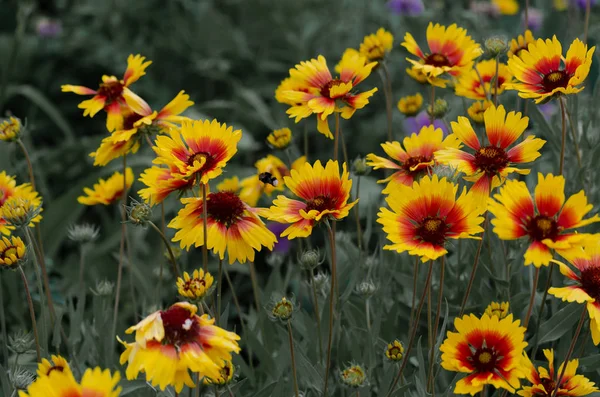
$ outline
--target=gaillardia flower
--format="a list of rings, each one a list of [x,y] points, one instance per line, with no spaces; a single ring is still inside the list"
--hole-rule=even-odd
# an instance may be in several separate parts
[[[496,88],[496,67],[497,61],[493,59],[478,62],[475,66],[474,69],[461,75],[456,85],[455,90],[456,95],[476,100],[483,100],[491,98],[494,93],[501,94],[504,92],[505,84],[512,82],[512,75],[507,66],[500,62],[498,66],[497,91]]]
[[[7,141],[9,142],[18,140],[21,134],[22,127],[21,120],[13,116],[5,119],[0,122],[0,141]]]
[[[233,332],[229,332],[214,325],[215,320],[206,315],[198,316],[196,306],[186,302],[179,302],[165,310],[154,312],[137,324],[126,330],[128,334],[135,333],[135,341],[131,343],[121,342],[126,348],[120,358],[121,365],[127,363],[126,375],[128,380],[135,379],[140,372],[144,374],[147,381],[163,390],[171,384],[179,394],[185,385],[191,387],[195,386],[188,371],[197,372],[201,378],[205,376],[215,379],[219,377],[221,368],[232,359],[231,352],[239,353],[240,349],[237,342],[241,338]]]
[[[446,180],[446,178],[438,179],[437,174],[432,177],[425,176],[419,181],[415,181],[412,186],[400,184],[390,191],[386,201],[391,209],[381,208],[376,221],[383,225],[383,229],[392,244],[384,246],[384,249],[400,252],[404,252],[421,257],[422,261],[434,260],[447,253],[445,246],[450,239],[475,238],[474,234],[483,232],[482,223],[484,218],[479,215],[484,211],[475,201],[472,193],[468,193],[465,188],[460,196],[456,198],[458,186]]]
[[[341,381],[347,386],[351,387],[356,388],[363,386],[367,381],[367,377],[365,369],[361,365],[353,364],[344,369],[340,373]]]
[[[502,319],[508,316],[509,312],[509,302],[492,302],[485,308],[485,314],[491,317],[495,316]]]
[[[519,3],[515,0],[492,0],[493,4],[500,14],[505,15],[514,15],[518,13],[519,9]]]
[[[282,195],[277,196],[270,209],[260,212],[269,219],[280,223],[291,224],[280,236],[290,239],[301,237],[308,237],[312,232],[313,227],[321,220],[331,218],[339,220],[344,218],[348,215],[349,211],[358,201],[348,203],[352,182],[349,178],[349,174],[344,163],[341,176],[338,162],[329,160],[324,168],[318,159],[313,165],[306,163],[297,170],[292,170],[290,176],[284,177],[285,184],[292,193],[299,197],[301,201],[288,198]]]
[[[588,50],[588,46],[576,38],[568,49],[565,59],[562,55],[562,47],[555,35],[551,40],[538,39],[536,42],[529,44],[527,50],[522,50],[518,57],[513,57],[508,60],[508,67],[518,82],[506,85],[506,89],[517,90],[520,97],[535,99],[536,103],[544,102],[558,96],[574,94],[582,91],[584,87],[579,87],[583,82],[589,73],[595,46]]]
[[[19,390],[19,397],[118,397],[122,389],[118,384],[121,376],[116,371],[113,376],[108,369],[103,371],[98,367],[92,369],[87,369],[83,375],[81,382],[77,382],[71,371],[51,371],[48,376],[40,376],[28,387],[26,392]]]
[[[467,394],[474,395],[478,393],[487,385],[491,385],[496,388],[503,388],[512,394],[520,385],[520,378],[526,376],[522,373],[521,364],[522,354],[527,344],[524,339],[526,328],[520,326],[520,320],[514,321],[512,313],[503,319],[485,314],[480,318],[472,314],[455,319],[454,323],[457,332],[448,332],[446,338],[440,348],[441,354],[441,366],[446,370],[470,374],[457,382],[454,390],[454,394]]]
[[[530,397],[552,397],[554,390],[558,388],[556,396],[570,396],[574,397],[583,396],[596,392],[599,390],[594,383],[589,380],[585,376],[576,374],[579,362],[577,359],[571,360],[568,363],[563,376],[559,385],[557,385],[558,378],[563,372],[564,363],[562,363],[557,371],[555,371],[554,362],[554,351],[551,349],[544,349],[543,352],[549,364],[548,369],[539,366],[537,370],[525,352],[523,355],[522,364],[527,380],[533,385],[524,387],[516,393],[521,396]]]
[[[400,99],[397,105],[398,110],[403,114],[410,117],[416,115],[420,110],[423,103],[423,99],[422,94],[418,93],[412,96],[406,96]]]
[[[286,113],[297,122],[314,114],[317,116],[317,130],[332,140],[334,138],[327,121],[328,116],[338,111],[344,119],[350,119],[355,111],[367,105],[371,96],[376,92],[377,88],[361,93],[352,92],[358,84],[368,77],[377,62],[367,63],[367,59],[355,53],[345,53],[337,68],[340,77],[334,78],[331,73],[323,56],[300,63],[290,70],[290,77],[296,81],[301,88],[292,89],[281,92],[281,96],[287,101],[293,103]]]
[[[383,28],[379,28],[376,33],[365,36],[362,43],[361,43],[358,52],[354,49],[348,49],[345,51],[350,52],[357,53],[361,56],[367,59],[368,62],[381,61],[385,58],[386,54],[392,50],[393,46],[393,40],[394,38],[392,34]]]
[[[554,287],[549,289],[547,292],[564,301],[581,303],[585,303],[590,317],[590,326],[592,338],[595,345],[600,344],[600,240],[596,239],[588,244],[582,249],[567,257],[569,262],[579,271],[579,275],[573,271],[565,264],[558,262],[560,272],[565,276],[576,283],[576,284],[558,288]]]
[[[386,346],[385,353],[386,358],[390,360],[391,361],[397,361],[401,360],[404,355],[404,349],[403,345],[400,341],[396,340],[393,341]]]
[[[395,172],[386,178],[378,181],[378,183],[389,183],[382,193],[388,194],[398,184],[412,186],[413,182],[422,176],[427,174],[435,164],[434,153],[438,150],[451,147],[457,149],[461,146],[460,142],[452,134],[445,138],[442,130],[431,125],[426,127],[422,127],[418,134],[414,133],[411,136],[404,138],[402,146],[398,141],[390,142],[386,142],[380,145],[385,152],[392,160],[377,156],[374,154],[367,154],[367,164],[377,169],[381,168],[395,170]]]
[[[66,359],[59,355],[52,355],[50,360],[44,358],[41,363],[38,364],[37,375],[38,377],[49,376],[52,372],[56,371],[61,372],[71,372],[70,367]]]
[[[211,385],[222,386],[230,383],[233,378],[235,374],[235,368],[231,361],[225,361],[224,366],[220,370],[220,374],[218,378],[204,377],[203,382],[204,385]]]
[[[176,283],[179,295],[192,300],[199,300],[204,298],[211,290],[214,280],[213,276],[207,272],[205,273],[202,268],[193,271],[192,277],[186,272],[183,273],[183,278],[179,277]]]
[[[548,265],[553,257],[552,250],[562,256],[579,255],[582,246],[598,241],[595,236],[587,233],[578,233],[573,229],[578,228],[600,221],[600,216],[596,215],[587,219],[582,219],[593,207],[588,201],[583,190],[565,200],[564,188],[566,183],[564,177],[549,174],[545,177],[538,172],[538,183],[535,189],[535,202],[531,196],[526,184],[520,181],[508,181],[488,204],[488,210],[496,217],[491,222],[494,226],[494,231],[501,240],[512,240],[525,237],[529,238],[529,246],[524,256],[524,265],[532,264],[537,267]]]
[[[292,131],[288,128],[283,128],[272,131],[267,137],[267,143],[273,148],[282,150],[288,147],[291,142],[292,138]]]
[[[465,174],[465,179],[475,183],[471,189],[479,203],[485,207],[491,189],[501,185],[509,174],[515,172],[522,174],[528,174],[529,170],[515,168],[513,164],[518,164],[532,162],[541,155],[539,151],[546,141],[529,135],[524,141],[508,149],[524,132],[530,120],[519,113],[511,112],[507,114],[504,108],[501,104],[498,108],[491,106],[484,114],[485,129],[489,144],[483,147],[469,120],[465,117],[459,117],[457,122],[452,122],[451,125],[456,138],[475,151],[474,155],[455,148],[443,149],[435,153],[436,160],[456,168]]]
[[[124,75],[122,79],[112,76],[102,75],[102,82],[97,90],[81,86],[67,85],[61,85],[62,92],[72,92],[79,95],[94,95],[91,99],[81,102],[78,107],[84,110],[84,116],[94,117],[100,110],[104,109],[107,113],[107,121],[106,125],[108,130],[112,131],[117,128],[121,112],[121,106],[127,106],[134,110],[149,109],[148,104],[139,96],[129,89],[129,86],[135,82],[145,74],[145,69],[153,62],[149,61],[144,62],[146,58],[138,54],[129,56],[127,61],[128,65]]]
[[[116,172],[106,180],[102,179],[99,179],[98,183],[94,184],[92,189],[88,188],[84,188],[85,196],[79,196],[77,200],[80,204],[87,205],[95,205],[99,204],[108,205],[120,199],[123,193],[125,184],[126,191],[132,186],[134,176],[131,168],[126,168],[125,179],[120,172]]]
[[[10,238],[3,236],[0,239],[0,269],[15,269],[25,260],[26,250],[25,244],[19,236],[10,236]]]
[[[406,33],[402,46],[406,48],[411,54],[415,55],[420,59],[416,60],[408,58],[407,59],[415,69],[421,69],[423,73],[427,76],[429,83],[441,87],[445,87],[447,81],[442,79],[435,79],[447,73],[454,77],[458,77],[463,73],[471,69],[474,60],[482,54],[479,44],[475,43],[463,28],[459,28],[455,23],[448,27],[437,24],[429,23],[426,34],[430,53],[423,52],[413,37],[410,33]]]
[[[235,192],[228,191],[210,192],[207,196],[207,248],[218,254],[223,260],[227,251],[229,263],[233,264],[236,260],[244,264],[247,260],[254,261],[255,251],[260,251],[264,245],[271,251],[277,239],[274,234],[269,231],[257,214],[258,210],[244,203]],[[185,206],[179,211],[177,216],[168,224],[169,228],[178,229],[172,241],[179,241],[182,248],[188,249],[192,246],[198,247],[204,245],[203,214],[203,202],[202,198],[193,197],[180,199]]]
[[[519,57],[522,51],[528,49],[529,44],[534,42],[535,40],[531,31],[531,30],[527,29],[523,35],[518,35],[517,38],[511,40],[510,47],[507,55],[510,59],[515,56]]]
[[[492,106],[494,106],[492,101],[484,100],[486,101],[478,101],[473,103],[467,110],[469,116],[475,123],[482,124],[484,123],[484,115],[486,110]]]
[[[0,234],[9,235],[15,226],[11,226],[6,218],[20,214],[17,212],[22,212],[22,204],[26,204],[29,209],[34,210],[38,212],[31,221],[35,223],[41,222],[42,216],[38,214],[41,210],[42,200],[38,193],[32,188],[31,184],[27,183],[17,185],[15,178],[2,171],[0,174]]]

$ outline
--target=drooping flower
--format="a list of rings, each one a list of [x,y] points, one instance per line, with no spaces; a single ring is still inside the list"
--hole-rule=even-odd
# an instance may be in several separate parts
[[[205,273],[203,269],[197,269],[193,271],[191,278],[187,272],[183,272],[183,277],[178,277],[176,284],[180,296],[193,300],[201,300],[209,293],[213,285],[214,279],[212,275],[207,272]]]
[[[381,62],[385,57],[393,48],[393,40],[394,38],[392,34],[383,28],[379,28],[376,33],[365,36],[358,50],[349,48],[346,51],[354,52],[363,57],[369,62]]]
[[[520,326],[520,320],[513,320],[512,313],[503,319],[485,314],[480,318],[472,314],[455,319],[454,324],[457,332],[448,332],[446,338],[440,348],[441,354],[441,366],[446,370],[470,374],[457,382],[454,390],[454,394],[469,394],[474,395],[483,389],[485,385],[491,385],[496,388],[502,388],[513,394],[520,386],[520,379],[525,376],[521,368],[521,359],[524,349],[527,345],[524,339],[526,328]]]
[[[508,316],[509,312],[509,302],[492,302],[485,308],[485,314],[491,317],[495,316],[502,319]]]
[[[282,128],[272,131],[267,137],[267,141],[269,145],[273,148],[282,150],[288,147],[291,142],[292,138],[292,131],[288,128]]]
[[[500,14],[505,15],[514,15],[518,13],[519,9],[519,3],[515,0],[492,0],[493,5],[494,5]]]
[[[424,84],[428,83],[428,78],[424,73],[422,68],[418,68],[413,65],[409,68],[406,69],[406,73],[413,79],[419,83]],[[432,84],[435,85],[437,84]]]
[[[456,197],[458,186],[446,180],[446,178],[439,179],[436,174],[431,177],[425,176],[419,181],[415,181],[411,187],[399,183],[390,191],[386,201],[391,209],[381,208],[376,221],[383,225],[383,229],[392,244],[384,246],[384,249],[399,252],[407,252],[411,255],[419,256],[423,262],[430,260],[434,260],[447,253],[445,246],[451,239],[470,238],[479,238],[474,235],[483,231],[480,225],[484,219],[479,215],[484,211],[475,201],[472,193],[464,188],[460,196]]]
[[[556,176],[549,174],[545,177],[538,172],[538,183],[535,189],[535,196],[533,200],[525,182],[511,180],[506,183],[488,204],[488,210],[496,217],[491,222],[494,226],[494,231],[501,240],[511,240],[528,237],[529,246],[524,256],[524,265],[532,264],[537,267],[548,265],[552,259],[552,250],[562,256],[577,255],[582,247],[588,243],[596,241],[594,235],[583,233],[578,233],[575,229],[600,221],[600,216],[596,215],[587,219],[582,219],[593,207],[588,201],[583,190],[565,200],[564,188],[565,180],[563,176]]]
[[[575,282],[576,284],[558,288],[554,286],[548,290],[548,293],[564,301],[581,303],[585,303],[590,319],[590,326],[592,338],[595,345],[600,345],[600,242],[597,238],[595,241],[590,241],[584,248],[566,256],[569,263],[570,263],[579,271],[579,275],[573,271],[565,264],[558,262],[560,272],[569,279]]]
[[[229,263],[231,264],[237,261],[244,264],[247,260],[254,261],[255,251],[260,251],[263,246],[272,250],[277,239],[274,234],[269,231],[257,214],[258,210],[243,202],[235,192],[227,191],[211,192],[207,196],[207,248],[214,251],[223,260],[227,251]],[[193,197],[180,199],[185,206],[169,224],[169,228],[178,229],[172,241],[179,241],[181,248],[199,247],[204,245],[203,214],[203,202],[202,198]]]
[[[529,44],[528,48],[521,51],[518,57],[513,57],[508,60],[508,66],[517,81],[516,83],[506,84],[506,89],[517,90],[520,97],[534,99],[537,104],[562,95],[576,94],[584,89],[581,85],[586,78],[590,70],[595,46],[588,50],[588,46],[578,39],[574,40],[568,50],[565,58],[562,57],[562,47],[555,35],[550,41],[541,39]]]
[[[26,391],[19,391],[19,397],[117,397],[121,394],[122,387],[118,386],[120,376],[118,372],[112,373],[107,369],[103,371],[98,367],[91,369],[87,369],[83,375],[80,383],[76,381],[71,371],[51,371],[48,376],[41,376],[28,387]]]
[[[128,190],[132,185],[134,177],[133,172],[131,168],[126,168],[125,178],[121,172],[116,172],[106,180],[102,179],[99,179],[98,183],[94,184],[92,189],[86,187],[84,190],[85,195],[77,197],[78,203],[85,205],[95,205],[99,204],[108,205],[120,199],[123,193],[125,184],[125,190]]]
[[[22,127],[21,120],[13,116],[5,119],[0,122],[0,141],[5,141],[9,142],[18,140],[21,134]]]
[[[421,108],[423,103],[423,99],[422,94],[418,93],[414,95],[402,97],[399,101],[397,105],[398,110],[403,114],[407,116],[413,116],[417,114]]]
[[[238,345],[239,336],[214,325],[215,320],[206,315],[198,316],[196,306],[186,302],[179,302],[164,310],[160,310],[151,314],[136,325],[126,330],[127,334],[135,333],[135,341],[131,343],[121,342],[125,347],[125,351],[121,354],[120,361],[122,365],[127,363],[126,375],[128,380],[135,379],[139,373],[143,373],[147,381],[163,390],[171,384],[179,394],[185,385],[194,387],[189,371],[198,373],[200,377],[208,376],[213,379],[217,379],[224,364],[232,359],[231,352],[239,353],[240,349]]]
[[[511,112],[507,114],[505,108],[501,105],[497,107],[492,106],[484,112],[485,127],[489,145],[483,146],[468,119],[464,117],[459,117],[457,122],[450,123],[456,138],[476,152],[472,154],[458,149],[450,148],[439,150],[435,155],[436,160],[453,166],[466,175],[465,179],[475,183],[471,189],[479,203],[484,207],[490,194],[490,190],[502,184],[510,173],[528,174],[529,170],[516,168],[512,165],[532,162],[541,155],[539,151],[546,141],[530,135],[522,142],[508,149],[524,132],[528,124],[528,117],[522,117],[521,113]]]
[[[22,239],[17,236],[10,236],[10,238],[1,235],[0,242],[0,269],[15,269],[25,260],[26,254],[26,248]]]
[[[26,214],[19,214],[20,209],[29,209],[36,212],[31,220],[34,223],[39,223],[43,217],[39,213],[41,210],[42,200],[38,193],[32,188],[31,184],[27,183],[17,185],[15,178],[2,171],[0,174],[0,234],[8,235],[16,228],[10,225],[6,217],[9,216],[28,215]],[[28,208],[21,208],[25,206]]]
[[[143,110],[151,112],[148,104],[140,97],[128,88],[145,74],[145,70],[152,62],[146,61],[146,58],[138,54],[136,55],[129,55],[127,62],[127,68],[122,79],[112,76],[102,75],[102,82],[97,90],[81,86],[67,85],[62,85],[60,89],[64,92],[72,92],[79,95],[94,95],[91,99],[81,102],[78,107],[84,110],[84,116],[94,117],[99,111],[104,109],[107,113],[107,120],[106,125],[108,130],[113,132],[117,127],[121,116],[121,106],[125,106],[129,107],[133,110]]]
[[[444,139],[443,132],[441,129],[430,126],[421,128],[418,134],[414,132],[411,136],[404,138],[402,145],[398,141],[390,142],[386,142],[380,145],[385,152],[392,160],[381,157],[374,154],[367,154],[367,164],[377,169],[386,169],[397,170],[386,178],[378,181],[378,183],[389,183],[382,193],[389,193],[398,184],[403,184],[408,186],[412,186],[413,182],[430,171],[435,164],[434,153],[438,150],[450,147],[455,148],[460,148],[460,143],[452,134]]]
[[[344,218],[348,215],[349,211],[358,201],[348,203],[352,182],[350,178],[344,162],[341,176],[338,161],[328,161],[324,168],[318,159],[313,165],[306,163],[297,170],[292,170],[290,176],[283,177],[285,184],[290,191],[302,200],[296,200],[280,195],[273,201],[273,205],[262,213],[269,219],[281,223],[292,224],[280,235],[289,239],[309,236],[312,232],[313,227],[322,220],[330,218],[339,220]]]
[[[328,116],[336,112],[346,119],[351,118],[355,111],[367,105],[371,96],[376,92],[377,88],[361,93],[352,93],[356,86],[370,75],[377,62],[367,63],[367,59],[355,53],[346,52],[335,70],[339,72],[339,77],[334,78],[331,73],[323,56],[300,63],[290,70],[290,76],[299,88],[282,91],[281,96],[287,101],[291,103],[291,107],[287,110],[287,114],[297,122],[314,114],[317,116],[317,130],[332,140],[334,138],[328,123]]]
[[[540,366],[537,370],[525,352],[524,351],[522,361],[524,371],[528,381],[533,384],[530,386],[523,386],[522,390],[517,392],[518,395],[528,397],[551,397],[554,391],[557,387],[558,378],[563,372],[564,363],[562,363],[557,371],[555,371],[554,364],[554,351],[551,349],[544,349],[543,352],[549,364],[548,369]],[[569,396],[584,396],[598,391],[599,390],[594,383],[589,380],[585,376],[576,374],[579,362],[579,360],[575,359],[569,361],[557,391],[555,395],[560,397]]]
[[[448,74],[454,77],[458,77],[463,73],[471,69],[474,60],[481,55],[482,51],[479,44],[475,43],[463,28],[459,28],[455,23],[447,27],[437,24],[429,23],[426,35],[430,53],[423,52],[413,37],[410,33],[406,33],[402,45],[412,54],[418,56],[418,60],[407,58],[414,68],[421,69],[428,78],[429,83],[444,88],[448,80],[439,79],[436,81],[432,78],[438,78],[445,74]]]
[[[61,372],[71,372],[70,366],[65,358],[59,355],[52,355],[50,360],[44,358],[41,363],[38,364],[37,375],[38,377],[49,376],[52,372],[56,371]]]
[[[498,66],[497,91],[496,88],[496,69],[497,61],[493,59],[478,62],[473,69],[469,72],[462,74],[455,87],[455,91],[456,95],[476,100],[485,100],[490,98],[497,92],[498,96],[504,92],[505,84],[512,82],[512,75],[507,66],[500,62]]]

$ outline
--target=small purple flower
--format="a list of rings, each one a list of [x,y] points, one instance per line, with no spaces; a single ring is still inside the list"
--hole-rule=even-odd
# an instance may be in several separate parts
[[[430,117],[426,111],[422,111],[414,117],[409,117],[405,119],[404,124],[405,129],[407,134],[418,133],[421,129],[423,127],[431,125]],[[442,120],[437,119],[433,121],[434,128],[440,128],[444,133],[444,135],[448,133],[447,129],[445,125]]]
[[[389,0],[387,4],[388,7],[392,12],[409,16],[416,16],[421,14],[424,10],[424,6],[422,0]]]
[[[581,9],[585,10],[587,5],[587,0],[570,0],[571,4],[580,8]],[[592,7],[597,4],[597,0],[590,0],[590,4]]]
[[[528,8],[528,28],[535,32],[541,28],[543,21],[544,16],[543,12],[538,9],[534,8]],[[522,17],[523,25],[525,25],[525,15],[523,12]]]
[[[43,16],[37,20],[36,25],[36,30],[37,34],[41,37],[50,38],[54,38],[62,33],[62,23],[58,20]]]
[[[551,102],[547,102],[547,103],[539,105],[538,104],[538,108],[546,120],[550,120],[554,115],[558,113],[558,108],[555,104]]]
[[[286,237],[280,237],[281,234],[289,225],[284,224],[275,222],[267,223],[267,228],[273,233],[274,233],[278,240],[274,245],[273,252],[279,253],[284,255],[288,253],[291,248],[291,241]]]

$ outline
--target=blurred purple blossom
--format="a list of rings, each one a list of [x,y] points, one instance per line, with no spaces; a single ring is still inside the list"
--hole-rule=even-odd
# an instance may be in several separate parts
[[[422,111],[414,117],[409,117],[405,119],[404,124],[405,130],[408,135],[414,133],[418,133],[421,129],[423,127],[431,125],[430,117],[426,111]],[[449,133],[443,121],[436,118],[433,123],[436,128],[440,128],[445,134]]]
[[[576,6],[582,9],[586,9],[587,1],[588,0],[571,0],[571,4]],[[592,6],[596,5],[597,1],[598,0],[591,0],[590,3],[591,7]]]
[[[36,25],[36,30],[37,34],[41,37],[50,38],[54,38],[62,33],[62,24],[59,20],[43,16],[37,20]]]
[[[389,0],[387,4],[389,9],[393,12],[399,14],[410,16],[416,16],[421,14],[424,10],[424,6],[422,0]]]
[[[536,8],[529,7],[528,12],[528,28],[535,32],[541,28],[543,21],[544,16],[543,12]],[[522,13],[522,17],[523,25],[525,25],[525,15],[526,14]]]
[[[538,104],[538,108],[546,120],[550,120],[554,115],[558,113],[558,107],[552,102],[547,102],[547,103],[539,105]]]
[[[286,237],[280,237],[281,233],[290,225],[274,222],[270,222],[272,223],[267,224],[267,228],[273,233],[274,233],[277,238],[278,242],[274,244],[273,252],[283,254],[287,254],[291,248],[291,241]]]

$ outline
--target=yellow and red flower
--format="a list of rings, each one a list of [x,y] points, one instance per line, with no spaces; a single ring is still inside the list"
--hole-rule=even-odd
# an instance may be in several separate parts
[[[564,59],[562,55],[562,47],[555,35],[551,40],[539,39],[528,46],[527,50],[522,50],[518,57],[513,57],[508,60],[508,66],[517,81],[516,83],[507,84],[506,89],[517,90],[520,97],[534,99],[537,104],[562,95],[576,94],[584,89],[580,86],[586,78],[590,70],[595,46],[588,50],[588,46],[578,39],[574,39]]]
[[[535,42],[534,36],[528,28],[523,35],[520,35],[516,38],[511,40],[510,47],[507,56],[510,58],[517,56],[517,57],[521,55],[521,51],[528,49],[528,44]]]
[[[480,46],[468,36],[466,30],[453,24],[448,27],[438,24],[429,23],[426,34],[429,49],[429,53],[423,52],[412,35],[406,32],[402,46],[406,48],[410,53],[417,56],[418,60],[406,58],[412,64],[414,69],[420,69],[427,77],[429,83],[442,87],[446,86],[447,81],[438,77],[448,74],[454,77],[458,77],[463,73],[471,69],[474,60],[482,54]]]
[[[529,135],[524,141],[508,149],[524,132],[528,124],[528,117],[522,117],[521,113],[507,112],[501,104],[498,108],[492,106],[484,112],[485,129],[489,144],[483,147],[468,118],[459,117],[457,122],[452,122],[451,125],[456,138],[475,151],[474,155],[455,148],[442,149],[435,154],[436,160],[454,167],[465,174],[465,179],[475,183],[471,189],[479,203],[485,206],[490,194],[490,190],[502,184],[505,180],[508,174],[515,172],[522,174],[528,174],[531,170],[515,168],[513,164],[530,163],[540,156],[539,150],[547,141]]]
[[[106,180],[102,179],[99,179],[98,183],[94,184],[92,189],[86,187],[84,189],[85,196],[79,196],[77,200],[80,204],[87,205],[95,205],[99,204],[108,205],[120,199],[123,193],[125,184],[125,190],[128,190],[131,186],[133,182],[134,176],[131,168],[126,168],[125,179],[120,172],[116,172]]]
[[[593,207],[588,201],[583,190],[565,200],[564,188],[566,183],[564,177],[549,174],[545,177],[538,172],[538,183],[535,189],[535,203],[532,198],[526,184],[519,181],[508,181],[488,204],[488,210],[496,217],[491,222],[494,226],[494,231],[501,240],[511,240],[528,237],[529,241],[529,246],[524,256],[526,266],[532,264],[537,267],[548,265],[552,259],[552,250],[563,256],[575,255],[579,253],[582,246],[598,240],[593,235],[572,230],[600,221],[600,216],[596,215],[587,219],[582,219]]]
[[[37,375],[38,377],[49,376],[52,372],[56,371],[61,372],[71,372],[70,366],[65,358],[59,355],[52,355],[50,360],[44,358],[41,363],[38,364]]]
[[[344,218],[348,215],[349,211],[358,201],[348,203],[352,182],[350,178],[344,162],[341,176],[338,161],[328,161],[324,168],[318,159],[313,165],[306,163],[297,170],[292,170],[290,176],[285,176],[284,180],[286,187],[302,201],[296,200],[280,195],[273,201],[273,205],[267,210],[261,212],[270,220],[291,225],[281,233],[281,237],[287,237],[291,239],[299,237],[308,237],[312,232],[313,227],[322,220],[330,218],[339,220]]]
[[[551,349],[544,349],[543,352],[549,364],[548,369],[540,366],[537,370],[525,352],[523,355],[522,362],[527,380],[533,385],[524,387],[516,394],[526,397],[551,397],[554,390],[559,386],[555,396],[570,396],[574,397],[583,396],[599,391],[595,384],[584,376],[575,374],[580,360],[575,359],[568,362],[563,376],[559,385],[557,385],[558,378],[563,372],[564,363],[562,363],[557,371],[555,371],[554,364],[554,351]]]
[[[0,269],[8,269],[15,270],[26,258],[26,248],[22,239],[17,236],[10,236],[10,238],[4,236],[0,236]]]
[[[148,104],[140,97],[128,88],[145,74],[145,70],[152,62],[146,61],[146,58],[138,54],[129,56],[127,62],[127,68],[122,79],[112,76],[102,75],[102,82],[97,90],[82,86],[66,85],[61,86],[62,92],[72,92],[79,95],[94,95],[91,99],[81,102],[78,107],[84,110],[84,116],[94,117],[99,111],[104,109],[107,113],[107,121],[106,125],[108,130],[112,131],[117,128],[121,115],[121,106],[126,106],[135,111],[144,112],[151,111]]]
[[[423,96],[419,93],[414,94],[416,95],[402,97],[397,104],[398,110],[403,114],[409,117],[416,115],[420,110],[422,106],[423,102]]]
[[[525,377],[521,365],[521,359],[524,349],[527,345],[524,339],[526,328],[520,326],[520,320],[513,320],[512,313],[503,319],[485,314],[480,318],[471,314],[455,319],[454,323],[457,332],[448,332],[446,338],[440,348],[441,354],[441,366],[446,370],[470,374],[457,382],[454,390],[454,394],[467,394],[474,395],[478,393],[487,385],[504,389],[513,394],[520,386],[520,378]]]
[[[31,184],[27,183],[17,185],[15,177],[10,176],[3,170],[0,174],[0,234],[9,235],[14,228],[13,226],[8,225],[3,215],[3,208],[9,199],[16,198],[25,200],[30,208],[36,208],[41,207],[42,200],[38,193],[32,189]],[[42,215],[37,215],[31,220],[35,223],[39,223],[42,219]]]
[[[390,191],[386,200],[391,210],[380,207],[377,222],[383,225],[383,229],[392,244],[384,246],[384,249],[399,252],[404,252],[421,257],[422,261],[434,260],[447,253],[445,246],[450,239],[471,238],[478,239],[473,235],[484,231],[480,225],[484,220],[480,215],[484,210],[476,204],[472,193],[467,193],[466,187],[460,196],[456,198],[458,186],[446,180],[446,178],[438,179],[437,174],[432,177],[425,176],[419,181],[415,181],[412,186],[400,184]]]
[[[197,269],[193,271],[192,276],[186,272],[183,273],[183,277],[178,277],[176,283],[179,295],[192,300],[201,300],[210,292],[213,286],[214,279],[212,275],[208,272],[205,273],[203,269]]]
[[[258,210],[243,202],[235,192],[225,191],[208,193],[207,198],[207,248],[218,254],[222,260],[227,252],[230,265],[236,261],[244,264],[247,260],[254,261],[255,251],[260,251],[263,246],[271,250],[277,240],[274,234],[269,231],[257,214]],[[192,246],[198,247],[204,245],[203,214],[203,202],[202,198],[193,197],[180,199],[185,207],[179,211],[177,216],[170,222],[168,227],[178,229],[172,241],[179,241],[182,248],[188,249]]]
[[[492,106],[494,106],[492,101],[484,100],[486,101],[478,101],[473,103],[467,110],[469,116],[475,123],[482,124],[484,123],[484,115],[486,110]]]
[[[198,316],[196,306],[186,302],[179,302],[164,310],[154,312],[137,324],[126,330],[127,335],[135,332],[135,341],[131,343],[120,342],[126,347],[120,358],[121,365],[127,363],[126,375],[127,379],[135,379],[139,373],[143,373],[147,381],[163,390],[171,384],[179,394],[184,385],[194,387],[189,371],[198,373],[200,377],[206,376],[216,380],[220,375],[220,369],[232,358],[231,353],[240,351],[238,344],[239,336],[214,325],[215,320],[206,315]]]
[[[501,319],[506,318],[509,313],[509,302],[491,302],[486,308],[484,313],[491,317],[495,316]]]
[[[496,69],[497,61],[493,59],[482,61],[477,63],[474,68],[469,72],[462,74],[455,87],[455,91],[456,95],[476,100],[485,100],[490,98],[495,92],[499,95],[503,93],[505,88],[505,83],[512,83],[512,75],[506,64],[498,63],[497,91],[496,88]]]
[[[314,114],[317,116],[317,130],[332,140],[333,136],[330,130],[327,117],[335,112],[340,113],[343,118],[347,119],[351,118],[355,111],[367,105],[371,96],[376,92],[377,88],[357,94],[352,92],[358,84],[368,77],[378,62],[367,63],[367,59],[355,53],[346,52],[336,69],[339,73],[339,77],[334,78],[331,73],[323,56],[300,63],[290,70],[290,76],[295,87],[284,91],[280,91],[281,97],[292,105],[286,113],[297,122]]]
[[[358,50],[350,48],[346,50],[346,52],[355,53],[367,59],[368,62],[376,61],[377,62],[382,61],[388,53],[392,50],[394,38],[392,34],[383,28],[379,28],[376,33],[365,36]]]
[[[366,155],[367,165],[374,167],[374,169],[386,169],[397,170],[386,178],[378,181],[378,183],[385,183],[389,182],[383,193],[389,193],[398,184],[412,186],[413,182],[430,171],[435,164],[434,153],[438,150],[451,147],[458,149],[461,144],[452,134],[445,138],[442,130],[431,125],[421,128],[418,134],[414,132],[411,136],[404,138],[402,145],[398,141],[390,142],[386,142],[380,145],[385,152],[392,160],[391,160],[371,154]]]
[[[80,383],[76,381],[71,371],[51,371],[48,376],[41,376],[28,386],[27,391],[19,391],[19,397],[118,397],[122,389],[118,384],[121,376],[116,371],[113,376],[108,369],[103,371],[98,367],[92,369],[87,369],[83,375]]]
[[[592,338],[595,345],[600,344],[600,242],[597,238],[595,241],[591,241],[584,248],[577,251],[571,255],[567,255],[567,260],[579,271],[579,275],[566,265],[557,261],[561,273],[576,284],[558,288],[554,287],[549,289],[548,293],[564,301],[581,303],[585,303],[590,317],[590,326]]]

